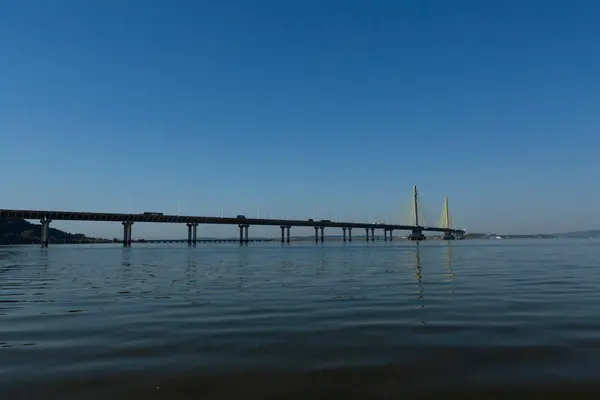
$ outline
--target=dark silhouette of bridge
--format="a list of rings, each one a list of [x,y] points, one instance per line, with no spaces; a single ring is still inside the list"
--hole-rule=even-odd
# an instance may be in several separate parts
[[[241,244],[262,241],[270,241],[274,239],[260,239],[250,240],[249,235],[249,226],[279,226],[281,231],[281,243],[290,243],[291,227],[313,227],[315,232],[315,242],[324,241],[325,237],[324,230],[328,228],[337,228],[343,231],[342,241],[352,241],[352,229],[364,229],[366,240],[375,241],[375,231],[382,231],[384,240],[392,240],[394,231],[409,231],[408,240],[420,241],[426,239],[424,232],[442,232],[445,240],[452,240],[463,235],[465,231],[452,228],[452,221],[449,211],[447,198],[445,199],[443,216],[439,227],[421,226],[417,189],[414,185],[413,190],[413,203],[412,218],[413,224],[409,225],[378,223],[368,223],[322,220],[321,221],[276,219],[248,218],[242,216],[234,217],[219,217],[164,215],[160,213],[143,213],[139,214],[125,213],[81,212],[40,210],[28,210],[0,209],[0,217],[19,218],[29,220],[40,220],[42,225],[41,246],[46,248],[49,242],[48,229],[52,220],[83,221],[110,221],[123,223],[123,244],[126,248],[137,242],[156,243],[164,242],[168,243],[187,242],[190,246],[210,240],[197,238],[197,226],[203,224],[237,225],[239,229],[239,239],[216,239],[211,241],[236,241]],[[132,225],[139,222],[158,223],[175,223],[186,224],[188,231],[187,240],[148,240],[136,241],[132,240]]]
[[[186,239],[139,239],[135,240],[132,240],[132,243],[185,243],[189,241]],[[196,243],[236,243],[240,241],[235,238],[224,238],[222,239],[214,238],[212,239],[196,239]],[[276,241],[276,239],[270,238],[256,238],[254,239],[249,239],[249,243],[270,242]]]

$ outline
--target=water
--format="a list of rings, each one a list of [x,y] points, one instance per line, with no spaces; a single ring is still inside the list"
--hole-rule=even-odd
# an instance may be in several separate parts
[[[299,244],[207,245],[189,249],[181,245],[138,245],[128,250],[109,245],[53,246],[46,250],[35,247],[0,247],[0,398],[118,399],[123,398],[331,398],[387,398],[403,393],[415,395],[489,395],[504,390],[514,394],[554,394],[563,389],[570,395],[598,390],[600,369],[600,241],[552,240],[427,242],[417,244],[404,242]]]

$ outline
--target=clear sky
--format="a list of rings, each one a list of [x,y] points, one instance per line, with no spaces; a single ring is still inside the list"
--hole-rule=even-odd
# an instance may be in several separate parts
[[[243,214],[279,217],[360,220],[404,220],[413,184],[418,184],[427,224],[437,223],[445,195],[450,198],[451,211],[458,226],[473,232],[531,233],[600,228],[599,145],[600,141],[600,1],[469,1],[453,0],[387,1],[321,0],[299,1],[130,1],[0,0],[0,157],[1,173],[0,208],[13,208],[127,212],[130,198],[132,212],[155,211],[180,214],[197,215]],[[120,236],[121,226],[117,224],[55,222],[54,227],[95,235]],[[185,237],[186,227],[136,224],[133,237]],[[203,227],[202,234],[236,235],[236,227]],[[278,229],[257,229],[253,232],[278,234]]]

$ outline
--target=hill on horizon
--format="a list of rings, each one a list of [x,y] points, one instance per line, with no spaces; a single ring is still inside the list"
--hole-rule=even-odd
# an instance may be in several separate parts
[[[22,219],[14,218],[0,218],[0,244],[28,244],[41,242],[41,224],[34,224]],[[94,240],[94,238],[90,238],[80,233],[73,234],[50,227],[48,233],[50,243],[77,243],[80,241]]]

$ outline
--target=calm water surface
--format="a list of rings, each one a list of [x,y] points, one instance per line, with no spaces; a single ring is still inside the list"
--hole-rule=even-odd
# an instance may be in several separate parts
[[[459,394],[477,396],[560,393],[598,396],[600,385],[600,241],[554,240],[427,242],[418,245],[404,242],[303,244],[200,245],[191,249],[181,245],[139,245],[127,250],[112,245],[32,247],[0,247],[0,398],[89,398],[349,398],[396,398],[400,392],[418,396]]]

